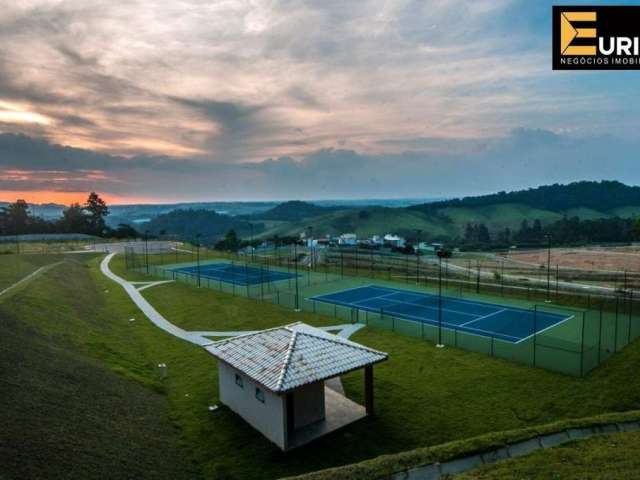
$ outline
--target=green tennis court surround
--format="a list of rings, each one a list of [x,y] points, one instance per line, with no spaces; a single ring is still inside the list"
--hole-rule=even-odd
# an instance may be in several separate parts
[[[381,272],[367,269],[351,270],[340,265],[306,264],[289,249],[275,254],[251,257],[200,249],[200,258],[196,258],[195,251],[169,252],[126,252],[126,266],[139,272],[198,286],[335,318],[345,322],[365,324],[370,327],[388,330],[451,347],[468,350],[524,364],[577,376],[585,375],[640,336],[640,304],[631,294],[602,299],[587,297],[586,301],[554,294],[554,300],[567,304],[545,303],[546,292],[526,289],[485,288],[480,294],[479,284],[447,280],[442,293],[442,324],[438,320],[439,303],[435,281],[422,274],[418,285],[411,264],[405,277],[398,277],[389,271]]]

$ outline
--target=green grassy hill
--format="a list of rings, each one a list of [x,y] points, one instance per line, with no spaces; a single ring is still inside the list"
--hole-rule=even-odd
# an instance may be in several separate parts
[[[422,229],[424,239],[452,238],[463,234],[465,226],[469,223],[483,223],[493,232],[506,228],[517,230],[525,219],[531,223],[538,218],[544,225],[562,219],[565,215],[569,217],[577,216],[584,220],[619,216],[624,218],[640,216],[640,207],[620,207],[610,211],[599,211],[589,208],[573,208],[562,211],[545,210],[521,204],[507,203],[484,206],[470,207],[447,206],[429,211],[376,207],[346,210],[307,219],[303,222],[284,222],[274,225],[261,234],[262,238],[274,235],[297,235],[311,225],[316,235],[335,234],[353,232],[362,238],[377,234],[394,233],[412,236],[416,229]]]
[[[319,235],[349,233],[354,232],[362,237],[393,232],[400,234],[412,233],[417,229],[421,229],[434,237],[451,235],[456,232],[449,221],[432,215],[426,215],[421,212],[400,209],[380,207],[369,207],[367,208],[346,210],[308,219],[304,223],[296,222],[290,222],[265,231],[262,236],[268,237],[276,234],[281,236],[286,235],[296,235],[302,232],[309,226],[313,227],[314,234]]]
[[[86,264],[68,261],[35,280],[26,288],[7,299],[0,298],[0,337],[2,341],[0,358],[0,479],[94,479],[111,478],[178,479],[199,478],[199,474],[187,459],[175,426],[171,420],[169,406],[161,384],[150,374],[152,367],[133,359],[116,358],[115,343],[126,341],[126,319],[133,313],[126,303],[118,308],[104,300],[107,294],[93,280]],[[99,356],[114,358],[111,362],[100,361]],[[42,255],[42,264],[48,259]]]
[[[285,455],[227,408],[209,412],[208,405],[219,404],[216,361],[202,349],[171,336],[147,321],[120,287],[100,274],[98,257],[81,263],[70,260],[37,278],[28,288],[0,303],[0,338],[4,339],[0,355],[0,454],[3,478],[197,478],[199,472],[209,479],[268,479],[304,473],[483,434],[568,419],[640,408],[640,384],[636,376],[640,362],[640,343],[635,342],[584,378],[571,377],[453,348],[438,349],[426,341],[383,330],[365,328],[352,337],[355,341],[390,353],[390,360],[376,367],[376,415]],[[300,320],[315,325],[336,324],[336,319],[300,312],[203,288],[171,283],[143,291],[144,296],[175,324],[189,329],[216,330],[256,329]],[[344,376],[346,395],[361,403],[364,395],[362,371]],[[156,365],[161,362],[168,364],[168,378],[161,379]],[[123,257],[114,260],[114,271],[125,276]]]
[[[277,220],[283,223],[268,223],[261,237],[297,235],[312,226],[316,235],[336,234],[353,232],[364,238],[375,234],[395,233],[411,237],[417,228],[423,230],[423,238],[432,240],[445,238],[452,239],[463,234],[465,227],[468,223],[484,223],[492,233],[508,228],[518,230],[524,219],[530,223],[539,219],[544,225],[555,222],[565,217],[579,217],[582,221],[615,217],[630,218],[640,216],[640,187],[632,187],[616,182],[598,182],[577,182],[567,185],[552,185],[526,190],[435,202],[400,208],[366,207],[325,213],[321,208],[302,202],[287,202],[273,209],[270,214],[256,214],[255,219]]]

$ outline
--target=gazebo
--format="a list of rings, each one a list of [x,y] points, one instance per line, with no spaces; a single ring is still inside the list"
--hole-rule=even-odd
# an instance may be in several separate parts
[[[302,323],[289,325],[247,334],[212,343],[204,348],[219,360],[219,392],[221,401],[284,451],[298,447],[373,413],[373,365],[387,359],[388,355]],[[364,369],[365,393],[365,407],[348,399],[335,388],[326,386],[324,382],[357,369]]]

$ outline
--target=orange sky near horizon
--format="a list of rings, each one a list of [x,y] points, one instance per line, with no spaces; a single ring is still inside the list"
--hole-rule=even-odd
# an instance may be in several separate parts
[[[24,200],[32,204],[57,203],[55,204],[69,205],[73,203],[84,203],[90,192],[73,192],[51,191],[12,191],[0,190],[0,201],[9,202],[14,202],[19,199]],[[141,197],[124,196],[98,192],[98,193],[107,203],[112,205],[123,204],[155,203],[153,199]]]

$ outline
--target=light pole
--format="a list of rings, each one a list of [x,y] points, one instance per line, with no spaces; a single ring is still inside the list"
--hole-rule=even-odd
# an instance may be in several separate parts
[[[313,269],[314,265],[314,260],[315,260],[314,256],[313,237],[313,226],[308,226],[309,235],[308,240],[308,247],[311,253],[310,269]]]
[[[298,312],[300,311],[299,304],[299,294],[298,271],[298,264],[297,259],[298,261],[297,250],[297,242],[298,241],[294,242],[294,255],[295,289],[296,290],[295,297],[295,311]]]
[[[200,260],[200,239],[201,235],[200,234],[196,234],[196,249],[197,271],[197,284],[199,288],[201,285],[201,281]]]
[[[552,235],[549,234],[545,235],[545,236],[547,240],[547,297],[545,301],[547,303],[551,303],[550,292],[550,273],[551,251],[551,236]]]
[[[438,250],[437,254],[439,259],[439,264],[438,287],[438,342],[436,346],[438,348],[444,348],[444,345],[442,341],[442,258],[443,254],[444,254],[442,250]]]
[[[418,229],[416,231],[417,236],[416,245],[416,282],[419,286],[420,264],[420,241],[422,230]]]
[[[145,259],[146,269],[146,273],[149,274],[149,265],[148,246],[148,230],[145,230]]]
[[[253,239],[254,241],[253,232],[253,223],[249,222],[250,234],[250,242],[251,254],[251,258],[252,264],[254,261],[254,254]]]

